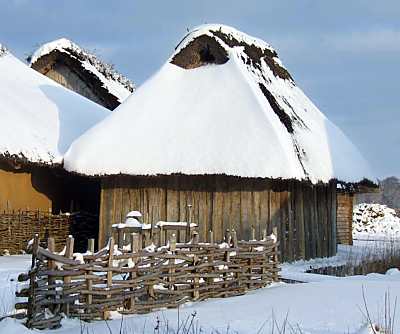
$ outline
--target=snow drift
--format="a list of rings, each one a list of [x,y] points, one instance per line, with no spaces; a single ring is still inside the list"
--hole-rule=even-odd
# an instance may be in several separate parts
[[[374,240],[379,239],[400,239],[400,219],[396,214],[395,210],[381,204],[374,204],[362,203],[355,206],[353,210],[353,238],[361,240],[364,239]]]
[[[11,156],[33,162],[38,162],[48,164],[61,162],[63,155],[69,147],[73,140],[82,134],[89,128],[109,114],[108,110],[66,89],[28,67],[3,48],[0,49],[0,77],[0,156]]]
[[[134,90],[135,86],[132,81],[116,71],[113,66],[100,60],[93,54],[81,48],[76,44],[66,38],[63,38],[44,44],[39,49],[34,52],[30,59],[30,67],[42,57],[56,51],[67,54],[69,56],[79,61],[84,70],[88,71],[94,75],[101,83],[106,90],[117,98],[119,102],[123,102]]]
[[[182,40],[169,60],[108,118],[86,133],[75,142],[65,156],[65,166],[68,170],[90,175],[110,175],[114,174],[151,175],[180,173],[189,175],[218,174],[246,177],[301,179],[326,182],[333,178],[353,182],[366,178],[374,179],[364,159],[345,135],[322,114],[296,85],[272,48],[266,43],[227,26],[215,25],[204,25],[193,30]]]

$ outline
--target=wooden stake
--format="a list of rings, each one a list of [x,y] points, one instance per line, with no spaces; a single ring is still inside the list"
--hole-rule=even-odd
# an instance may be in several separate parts
[[[123,228],[119,228],[117,229],[118,241],[118,247],[119,249],[123,249],[124,239],[124,230]]]
[[[74,242],[74,238],[70,235],[67,239],[66,242],[66,246],[65,257],[72,260],[73,256]],[[69,303],[65,303],[67,304],[64,304],[64,311],[67,316],[69,316],[70,307]],[[64,279],[64,284],[69,284],[71,281],[71,277],[69,276],[65,276]]]
[[[87,250],[92,254],[94,253],[95,249],[95,239],[91,239],[93,238],[89,239],[88,240],[88,248]]]
[[[109,255],[108,260],[107,279],[107,289],[110,289],[112,286],[112,281],[113,273],[112,269],[113,265],[113,260],[114,242],[114,238],[112,237],[110,237],[109,242]],[[103,313],[103,319],[105,320],[109,319],[110,315],[110,312],[107,310],[106,309]],[[105,298],[109,299],[111,298],[111,294],[110,294]]]
[[[209,242],[210,244],[214,244],[214,237],[213,232],[211,229],[209,232]]]

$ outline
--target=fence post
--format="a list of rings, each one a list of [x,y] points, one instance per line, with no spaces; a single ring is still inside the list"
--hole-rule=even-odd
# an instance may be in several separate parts
[[[211,248],[208,254],[207,255],[207,260],[210,265],[210,269],[209,270],[211,274],[214,274],[214,249]],[[213,231],[210,230],[208,240],[211,245],[215,244],[214,243]],[[208,285],[213,285],[214,281],[214,277],[211,276],[206,279]]]
[[[214,243],[214,239],[213,232],[211,229],[209,232],[209,243],[212,244]]]
[[[240,255],[240,251],[238,243],[237,234],[235,229],[232,229],[231,234],[233,247],[236,249],[236,255]],[[242,272],[240,272],[238,271],[235,276],[236,276],[238,289],[240,290],[242,285],[241,283],[242,277]],[[235,268],[238,269],[243,270],[241,266],[240,268]],[[234,263],[237,263],[235,260]]]
[[[229,229],[228,228],[225,232],[225,242],[230,245],[231,241],[231,233]]]
[[[230,251],[228,250],[225,252],[224,259],[226,263],[226,266],[229,270],[230,255]],[[228,273],[224,273],[223,276],[224,281],[227,282],[228,276]],[[223,285],[226,290],[227,292],[229,287],[228,283],[227,283]],[[224,296],[225,297],[227,297],[226,293]]]
[[[36,264],[36,260],[38,252],[39,244],[39,235],[35,233],[32,248],[32,256],[31,269],[29,272],[30,283],[29,288],[30,291],[28,299],[27,320],[27,327],[32,328],[33,323],[35,319],[36,305],[35,285],[36,281],[36,271],[37,273]]]
[[[279,247],[278,235],[278,231],[277,227],[274,227],[272,231],[276,239],[275,241],[275,245],[273,253],[273,275],[274,281],[278,282],[278,262],[279,250],[278,245]]]
[[[55,277],[53,277],[51,273],[56,267],[55,261],[50,259],[48,259],[48,272],[49,270],[48,279],[48,285],[51,286],[55,284]],[[54,253],[55,251],[55,241],[53,237],[49,237],[47,243],[47,247],[49,252]],[[54,306],[49,308],[54,314],[56,311],[56,306]],[[49,291],[56,291],[55,287],[51,287],[53,288],[49,288]],[[56,299],[56,295],[54,295],[54,299]]]
[[[131,252],[132,254],[137,253],[141,250],[142,247],[141,234],[135,233],[130,233],[130,244]],[[130,312],[133,313],[135,306],[135,295],[130,295],[128,307]],[[129,279],[132,280],[136,277],[136,273],[134,272],[130,272],[129,275]],[[134,290],[134,288],[130,288],[130,292]],[[139,263],[139,259],[137,259],[137,261],[135,264],[135,266],[138,261]]]
[[[138,253],[141,248],[140,235],[137,233],[130,233],[130,243],[131,253]]]
[[[159,247],[161,247],[165,245],[165,238],[163,226],[161,226],[163,225],[159,226],[159,234],[160,232],[159,239]]]
[[[235,230],[233,228],[232,233],[232,235],[233,247],[236,248],[238,247],[238,243],[237,234]]]
[[[87,296],[86,297],[86,302],[87,306],[86,313],[90,313],[91,312],[90,305],[92,304],[93,298],[92,293],[93,283],[91,277],[93,273],[91,270],[87,271],[86,281],[86,285],[88,292]],[[92,237],[91,239],[88,239],[88,244],[87,251],[91,253],[92,254],[94,254],[95,248],[95,241]],[[89,260],[88,263],[89,263],[93,262]]]
[[[122,250],[123,249],[124,239],[124,232],[123,228],[117,228],[118,244],[118,248]]]
[[[74,239],[70,234],[66,240],[66,244],[65,257],[69,259],[72,259],[73,255],[74,245]],[[65,287],[68,291],[70,287],[65,285],[70,285],[71,281],[71,277],[69,276],[65,276],[64,279],[64,288],[65,290]],[[67,316],[69,316],[70,310],[70,306],[68,301],[64,306],[64,311]]]
[[[92,239],[88,239],[88,244],[87,251],[88,251],[92,254],[94,253],[95,249],[95,239],[91,238]]]
[[[113,262],[114,240],[114,238],[110,237],[109,242],[109,252],[107,268],[107,289],[109,290],[112,286],[113,270],[112,272]],[[108,320],[110,316],[110,312],[106,308],[103,312],[103,318],[104,320]],[[107,294],[106,299],[110,299],[112,297],[111,294]]]
[[[194,255],[193,258],[193,268],[194,266],[193,272],[194,276],[193,281],[193,299],[195,300],[199,299],[199,276],[197,272],[197,268],[196,268],[199,261],[199,259],[197,255]]]
[[[193,244],[198,244],[199,242],[199,235],[197,231],[193,231]]]
[[[173,284],[175,280],[174,278],[175,270],[176,269],[172,267],[175,265],[175,259],[171,259],[168,264],[172,264],[172,266],[169,270],[169,278],[168,280],[170,284],[169,286],[169,290],[174,290],[174,286]],[[169,242],[170,248],[172,255],[175,255],[176,248],[176,244],[177,238],[175,234],[172,234]]]

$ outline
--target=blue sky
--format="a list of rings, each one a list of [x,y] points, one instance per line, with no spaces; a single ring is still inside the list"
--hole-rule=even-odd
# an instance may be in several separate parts
[[[400,0],[372,0],[324,1],[320,0],[240,1],[231,0],[165,1],[148,0],[144,1],[60,0],[56,1],[34,0],[0,0],[0,42],[6,45],[20,58],[25,57],[40,44],[61,37],[66,37],[90,50],[95,50],[100,57],[114,64],[119,71],[129,77],[138,84],[142,83],[162,65],[188,28],[204,23],[222,23],[230,25],[265,40],[277,49],[280,57],[299,85],[320,109],[349,136],[370,163],[378,177],[394,175],[400,176],[400,98],[398,78],[400,73]]]

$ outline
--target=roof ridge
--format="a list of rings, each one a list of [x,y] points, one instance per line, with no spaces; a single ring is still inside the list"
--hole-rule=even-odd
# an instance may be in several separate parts
[[[119,72],[115,69],[113,64],[110,64],[102,60],[93,52],[81,47],[67,38],[61,38],[44,44],[35,51],[31,56],[29,62],[31,67],[39,58],[50,53],[55,50],[68,53],[82,61],[87,61],[99,71],[105,78],[110,79],[119,83],[127,89],[128,91],[133,92],[136,87],[134,83],[128,78]]]
[[[5,55],[9,52],[7,48],[3,45],[0,43],[0,57],[4,56]]]

